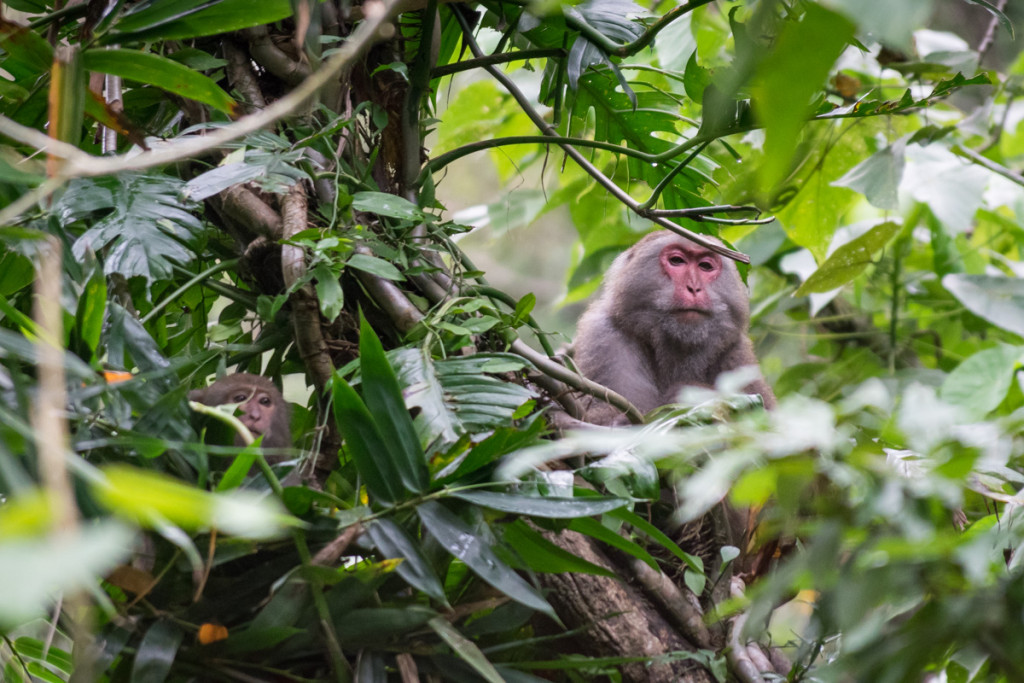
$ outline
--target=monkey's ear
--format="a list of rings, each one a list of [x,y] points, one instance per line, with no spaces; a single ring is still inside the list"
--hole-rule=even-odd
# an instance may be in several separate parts
[[[206,389],[198,389],[190,391],[187,395],[188,400],[203,403],[206,395]]]

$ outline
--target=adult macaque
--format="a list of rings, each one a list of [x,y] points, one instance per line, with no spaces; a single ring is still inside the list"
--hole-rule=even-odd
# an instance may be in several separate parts
[[[239,404],[239,420],[247,427],[254,437],[263,436],[262,446],[266,448],[286,448],[291,445],[290,428],[290,408],[275,385],[267,377],[246,373],[238,373],[220,378],[208,387],[188,392],[189,399],[206,405]],[[235,446],[245,445],[238,434],[235,439]]]
[[[575,344],[575,361],[582,374],[622,395],[644,413],[675,400],[682,386],[714,386],[719,373],[758,364],[747,332],[749,323],[749,296],[734,263],[670,231],[653,232],[617,258],[606,275],[602,291],[580,319]],[[589,421],[601,424],[623,424],[626,416],[612,406],[595,400],[587,413]],[[775,405],[774,393],[761,377],[746,387],[747,392],[760,394],[767,409]]]

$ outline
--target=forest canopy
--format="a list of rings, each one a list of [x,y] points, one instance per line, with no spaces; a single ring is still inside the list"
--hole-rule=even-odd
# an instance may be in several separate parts
[[[3,681],[832,681],[1024,681],[1021,489],[1024,484],[1024,258],[1023,58],[1016,35],[1024,10],[1005,1],[691,0],[682,3],[388,0],[9,0],[0,5],[0,671]],[[571,325],[615,258],[654,229],[673,231],[735,263],[750,293],[750,339],[779,404],[768,411],[743,370],[682,390],[677,402],[646,414],[611,396],[632,425],[593,428],[585,406],[610,394],[574,371]],[[253,384],[215,401],[217,378],[260,374],[273,384]],[[739,512],[750,530],[739,539],[723,532]],[[249,412],[278,416],[269,429]]]

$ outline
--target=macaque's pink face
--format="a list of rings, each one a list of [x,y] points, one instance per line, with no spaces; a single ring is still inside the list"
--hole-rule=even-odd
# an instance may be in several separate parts
[[[660,254],[660,266],[673,283],[676,312],[684,317],[694,317],[712,314],[713,307],[711,296],[711,284],[718,278],[722,271],[721,256],[698,246],[685,246],[679,243],[674,243],[665,247]]]
[[[269,436],[273,422],[275,407],[273,398],[269,393],[257,389],[255,392],[240,390],[232,396],[230,402],[242,404],[238,407],[241,413],[239,419],[256,438],[261,435]]]

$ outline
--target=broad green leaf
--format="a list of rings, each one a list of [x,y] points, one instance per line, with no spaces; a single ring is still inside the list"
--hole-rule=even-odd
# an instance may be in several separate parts
[[[54,52],[50,44],[35,31],[12,22],[0,21],[0,47],[6,54],[2,67],[17,80],[42,74],[51,68]]]
[[[175,661],[178,650],[184,638],[184,633],[179,625],[168,619],[159,619],[148,628],[139,645],[133,662],[131,678],[131,683],[163,683]]]
[[[570,530],[589,536],[605,543],[644,562],[654,569],[660,569],[652,556],[639,545],[625,538],[592,518],[576,518],[569,525]]]
[[[570,498],[541,497],[482,491],[460,491],[450,494],[454,497],[485,507],[501,511],[543,518],[566,519],[580,517],[589,517],[625,506],[629,501],[617,498],[592,497]]]
[[[107,292],[106,279],[101,271],[96,269],[85,283],[82,294],[79,299],[76,317],[77,330],[80,337],[94,356],[99,346],[106,308]]]
[[[289,0],[221,0],[213,2],[206,0],[177,0],[173,2],[148,3],[137,6],[137,11],[130,12],[116,22],[114,32],[107,34],[100,39],[102,44],[126,43],[147,40],[179,40],[231,32],[250,27],[273,23],[292,16],[292,7]]]
[[[882,209],[896,210],[898,206],[898,192],[905,162],[904,155],[906,144],[905,139],[901,139],[877,152],[850,170],[841,178],[831,183],[836,186],[847,187],[863,194],[872,205]]]
[[[874,227],[866,233],[837,248],[826,260],[795,292],[795,297],[814,293],[831,291],[851,281],[867,268],[873,261],[873,256],[884,247],[903,226],[899,223],[888,221]]]
[[[412,586],[444,605],[448,604],[443,588],[436,574],[420,550],[419,546],[394,522],[386,518],[381,518],[367,525],[366,532],[384,558],[403,558],[395,571]]]
[[[949,274],[942,278],[942,285],[949,291],[971,312],[996,326],[1024,337],[1024,280],[1004,276],[982,275]]]
[[[343,378],[336,372],[333,382],[332,402],[336,424],[345,442],[346,450],[351,457],[373,501],[388,506],[404,498],[399,473],[392,458],[386,456],[388,447],[376,422],[363,401]]]
[[[531,570],[552,573],[564,573],[568,572],[592,574],[617,578],[615,572],[585,560],[561,548],[548,540],[544,536],[520,519],[504,526],[503,539],[508,546],[514,550],[515,556],[523,561]]]
[[[431,619],[428,623],[435,632],[461,659],[467,663],[486,681],[493,683],[504,683],[505,679],[496,670],[476,644],[464,636],[444,617],[438,616]]]
[[[425,219],[425,214],[418,206],[403,198],[392,194],[380,192],[359,192],[352,196],[352,207],[357,210],[384,216],[415,221]]]
[[[1001,345],[978,352],[969,357],[947,376],[941,388],[940,397],[946,402],[963,407],[972,417],[981,418],[997,407],[1005,397],[1011,385],[1016,370],[1024,355],[1024,347]]]
[[[801,130],[811,111],[812,97],[821,90],[834,63],[853,36],[854,25],[842,16],[817,5],[805,5],[804,17],[798,22],[787,22],[765,59],[758,65],[758,74],[753,92],[755,113],[765,128],[764,160],[759,170],[762,192],[772,192],[788,172]]]
[[[107,520],[97,522],[71,534],[33,539],[0,538],[0,628],[10,629],[45,614],[57,594],[86,590],[128,556],[134,532],[124,525]]]
[[[416,510],[427,531],[452,555],[462,561],[483,580],[515,601],[554,617],[553,609],[534,588],[523,580],[517,573],[500,560],[489,545],[472,531],[466,524],[443,506],[435,501],[428,501],[418,506]]]
[[[341,312],[344,304],[344,294],[337,274],[332,267],[325,263],[319,263],[312,269],[311,274],[315,281],[314,285],[322,315],[328,320],[332,321],[336,319]]]
[[[395,281],[403,281],[406,279],[399,270],[391,263],[382,259],[367,254],[355,253],[346,261],[346,265],[383,278]]]
[[[105,274],[122,274],[127,280],[138,275],[150,283],[171,278],[174,264],[182,265],[190,263],[195,255],[188,247],[196,244],[203,226],[178,197],[184,183],[171,177],[125,173],[102,178],[72,180],[55,208],[62,224],[66,228],[79,221],[88,221],[88,227],[74,243],[73,252],[80,260],[87,249],[101,255]]]
[[[697,60],[697,53],[695,50],[687,61],[683,77],[684,85],[687,96],[695,102],[702,102],[705,88],[711,83],[711,71],[700,65]]]
[[[377,454],[377,458],[389,457],[403,484],[410,493],[422,493],[427,490],[429,479],[425,454],[420,444],[394,371],[389,362],[379,338],[364,317],[360,327],[360,363],[362,380],[361,389],[367,408],[373,416],[382,434],[387,434],[387,452]]]
[[[211,79],[174,60],[145,51],[122,49],[91,49],[82,53],[83,65],[87,70],[120,76],[126,79],[156,86],[173,94],[204,103],[230,116],[235,116],[241,113],[239,105]]]

